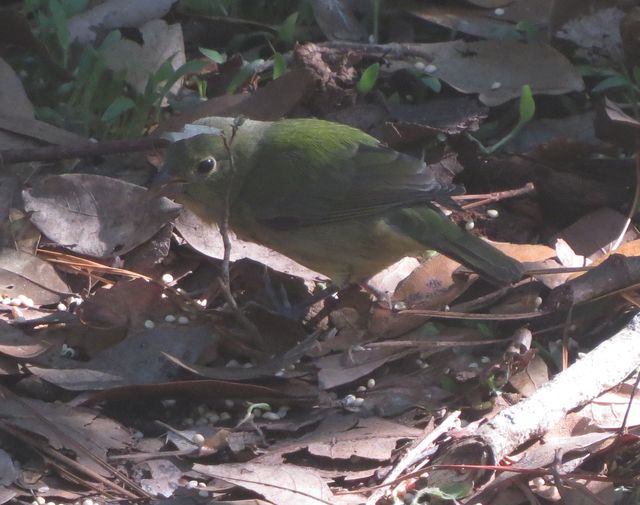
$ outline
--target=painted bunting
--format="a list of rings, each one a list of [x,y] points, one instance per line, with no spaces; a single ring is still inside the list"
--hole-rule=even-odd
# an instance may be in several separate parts
[[[267,246],[328,277],[338,286],[362,282],[403,257],[432,249],[460,262],[494,284],[503,285],[519,280],[523,273],[522,265],[481,239],[460,228],[440,212],[431,202],[451,203],[450,196],[462,192],[462,187],[439,182],[423,161],[388,148],[370,135],[349,126],[316,119],[289,119],[273,122],[246,120],[238,127],[232,118],[213,117],[199,120],[196,125],[207,132],[177,141],[168,148],[163,171],[169,176],[184,183],[179,201],[206,221],[221,222],[227,196],[229,200],[229,226],[239,238]],[[209,133],[218,128],[222,135]]]

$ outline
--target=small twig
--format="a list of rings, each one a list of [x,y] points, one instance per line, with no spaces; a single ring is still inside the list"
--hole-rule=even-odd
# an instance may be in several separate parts
[[[460,415],[459,410],[448,415],[442,422],[429,433],[423,435],[421,439],[414,442],[415,445],[401,458],[384,480],[381,485],[384,486],[390,485],[398,479],[406,469],[413,465],[422,459],[423,466],[429,460],[427,456],[427,451],[432,448],[439,437],[455,427]],[[375,505],[384,494],[385,487],[381,487],[368,498],[366,505]]]
[[[549,311],[528,312],[524,313],[499,314],[487,313],[472,313],[445,311],[421,309],[398,310],[396,314],[403,314],[421,316],[432,318],[452,319],[471,320],[485,320],[506,321],[527,319],[531,319],[548,315]]]
[[[462,195],[452,196],[452,199],[457,201],[464,200],[475,200],[479,199],[481,200],[462,205],[462,208],[466,210],[499,201],[527,194],[535,191],[535,185],[531,182],[529,182],[522,187],[515,189],[476,195]]]
[[[20,149],[14,149],[0,150],[0,166],[13,163],[35,161],[48,162],[74,158],[82,158],[141,151],[163,148],[169,144],[168,140],[158,137],[149,137],[121,140],[94,142],[88,142],[78,145],[65,145]]]
[[[233,153],[231,147],[238,129],[242,124],[237,118],[233,123],[232,128],[231,137],[229,141],[223,132],[222,138],[229,160],[230,175],[224,197],[223,206],[222,218],[219,224],[219,229],[223,242],[224,252],[221,270],[221,275],[218,281],[223,294],[226,300],[240,324],[260,343],[263,341],[262,336],[257,328],[246,316],[240,309],[231,292],[230,279],[230,257],[232,245],[229,234],[229,223],[231,199],[231,192],[233,184],[233,179],[235,175],[235,167]]]
[[[574,305],[571,305],[568,310],[562,334],[562,370],[566,370],[569,366],[569,342],[572,323],[573,317],[573,313]]]
[[[634,398],[637,392],[640,381],[640,373],[637,373],[637,375],[629,400],[622,423],[621,427],[619,429],[619,434],[622,435],[626,434],[627,430],[627,425],[632,406],[634,405]]]

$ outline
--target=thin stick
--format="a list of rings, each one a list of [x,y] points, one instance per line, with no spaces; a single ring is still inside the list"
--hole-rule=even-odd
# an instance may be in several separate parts
[[[232,126],[231,138],[227,141],[227,137],[223,133],[222,138],[224,146],[229,158],[230,176],[224,197],[222,218],[219,224],[219,230],[223,241],[224,251],[221,276],[217,279],[225,299],[231,308],[238,321],[259,343],[263,343],[263,338],[256,326],[249,320],[239,307],[231,292],[230,281],[230,257],[232,245],[229,234],[229,222],[231,199],[231,193],[235,171],[235,167],[233,153],[231,147],[240,124],[236,119]]]
[[[457,201],[464,200],[476,200],[479,198],[481,200],[462,205],[462,208],[466,210],[499,201],[534,192],[536,188],[532,182],[529,182],[522,187],[510,190],[477,195],[461,195],[453,196],[452,199]]]
[[[82,143],[78,145],[72,145],[50,146],[33,148],[0,150],[0,167],[6,164],[34,161],[51,162],[66,159],[100,156],[128,152],[146,151],[165,147],[169,144],[168,140],[157,137],[149,136],[149,137],[121,140]]]

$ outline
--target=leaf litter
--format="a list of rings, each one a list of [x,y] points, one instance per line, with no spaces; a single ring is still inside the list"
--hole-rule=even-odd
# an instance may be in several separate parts
[[[426,161],[442,180],[463,182],[478,197],[460,202],[450,216],[462,226],[496,240],[496,246],[524,263],[531,276],[519,285],[496,289],[442,255],[406,258],[371,280],[374,288],[388,295],[393,311],[372,301],[367,293],[354,286],[304,306],[304,301],[327,286],[326,278],[258,244],[232,240],[229,290],[242,315],[231,309],[221,279],[225,252],[221,231],[143,187],[129,183],[131,163],[146,172],[162,158],[157,152],[125,162],[119,157],[89,158],[88,166],[39,165],[27,172],[10,164],[0,183],[0,374],[1,501],[78,503],[144,499],[236,503],[418,503],[423,496],[438,496],[464,503],[527,503],[531,495],[573,503],[578,484],[608,504],[623,492],[616,483],[633,484],[638,409],[632,372],[639,365],[635,287],[640,281],[636,228],[627,224],[637,205],[633,141],[639,120],[628,100],[638,95],[631,27],[635,10],[604,2],[587,13],[562,0],[533,10],[526,2],[479,1],[430,7],[414,1],[385,6],[382,18],[370,4],[333,0],[313,2],[307,15],[251,18],[251,9],[196,16],[181,6],[167,15],[174,2],[134,7],[109,1],[67,20],[71,38],[102,36],[113,26],[140,29],[110,53],[112,68],[131,68],[129,86],[144,94],[146,80],[169,57],[201,58],[192,48],[209,45],[227,56],[173,86],[173,95],[153,98],[168,112],[151,128],[171,132],[203,116],[219,115],[269,119],[315,116],[352,124]],[[525,84],[534,92],[536,116],[497,155],[489,149],[517,124]],[[43,126],[37,140],[64,145],[85,137],[68,124]],[[0,114],[0,149],[23,147],[24,126]],[[5,92],[31,122],[34,108],[8,65]],[[153,26],[180,31],[171,49],[151,43]],[[358,79],[374,63],[381,69],[365,97]],[[597,474],[593,471],[614,456],[625,463]],[[273,80],[277,53],[286,73]],[[220,29],[211,36],[196,29],[212,23]],[[246,35],[262,27],[260,38]],[[225,93],[235,81],[237,93]]]

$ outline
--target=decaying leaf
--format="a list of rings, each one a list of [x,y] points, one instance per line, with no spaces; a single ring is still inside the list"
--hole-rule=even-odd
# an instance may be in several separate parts
[[[85,174],[63,174],[36,179],[32,187],[23,192],[25,208],[31,215],[32,222],[48,237],[56,243],[74,252],[102,258],[122,255],[148,240],[179,213],[180,206],[165,198],[150,198],[145,188],[119,180],[101,176]]]

